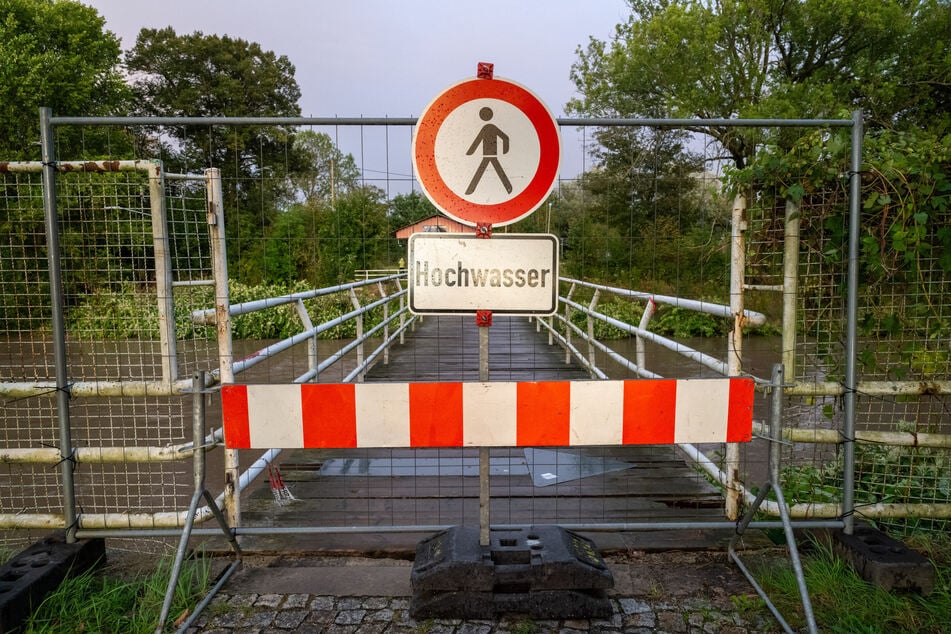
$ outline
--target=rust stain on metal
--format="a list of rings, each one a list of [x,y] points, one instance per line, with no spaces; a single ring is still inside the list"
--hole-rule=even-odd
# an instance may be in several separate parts
[[[919,385],[919,393],[922,395],[938,395],[942,394],[942,390],[940,385],[936,383],[921,382]]]
[[[117,160],[113,160],[109,161],[87,161],[82,164],[82,171],[87,172],[98,172],[102,171],[111,172],[116,172],[120,171],[120,162]]]
[[[9,171],[9,163],[7,162],[0,162],[0,173],[8,173]]]

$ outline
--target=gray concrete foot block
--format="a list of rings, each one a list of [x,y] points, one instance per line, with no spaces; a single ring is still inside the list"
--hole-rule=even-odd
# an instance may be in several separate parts
[[[930,561],[918,552],[911,549],[901,542],[867,525],[856,525],[852,535],[839,531],[833,533],[835,550],[852,565],[860,576],[866,581],[889,591],[913,591],[926,596],[933,591],[936,580],[936,572]]]
[[[14,632],[24,623],[47,595],[56,588],[70,574],[78,574],[105,560],[105,543],[103,539],[83,540],[67,545],[64,534],[60,533],[43,539],[20,553],[0,568],[0,634]]]

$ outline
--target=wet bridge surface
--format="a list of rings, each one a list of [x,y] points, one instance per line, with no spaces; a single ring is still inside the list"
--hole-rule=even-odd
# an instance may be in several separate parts
[[[693,468],[674,445],[570,448],[492,448],[490,456],[491,524],[570,524],[716,521],[724,519],[721,493]],[[388,526],[479,525],[478,448],[442,448],[438,449],[302,449],[282,452],[279,463],[282,480],[297,500],[278,505],[268,484],[253,490],[242,505],[243,526]],[[442,316],[428,317],[407,335],[405,343],[392,348],[388,364],[378,363],[367,375],[366,382],[479,381],[479,331],[472,317]],[[590,375],[574,360],[567,363],[563,348],[548,343],[547,333],[525,317],[496,317],[490,329],[489,371],[491,381],[588,380]],[[428,531],[246,536],[243,543],[249,551],[352,551],[408,554]],[[672,548],[704,548],[724,544],[727,532],[706,529],[685,531],[653,530],[592,534],[601,547],[649,550]]]

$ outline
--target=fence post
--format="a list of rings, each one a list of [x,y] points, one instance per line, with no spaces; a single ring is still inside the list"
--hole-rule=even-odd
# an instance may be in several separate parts
[[[220,381],[222,385],[234,382],[232,334],[230,312],[230,296],[229,289],[222,186],[219,168],[210,168],[205,170],[207,205],[207,221],[209,225],[213,275],[215,288],[215,303]],[[238,451],[233,449],[224,449],[225,470],[224,503],[228,524],[236,528],[240,523],[240,491],[238,486],[240,475]]]
[[[843,437],[844,441],[843,464],[843,490],[842,511],[845,523],[844,530],[845,534],[852,534],[854,527],[854,487],[856,394],[857,370],[857,306],[859,255],[859,239],[861,216],[861,179],[864,127],[862,109],[852,112],[852,119],[849,212],[846,323]]]
[[[43,199],[49,272],[53,348],[55,368],[57,410],[59,429],[60,465],[63,495],[63,510],[67,543],[74,543],[77,519],[73,471],[74,467],[70,420],[68,368],[67,363],[63,289],[59,239],[56,188],[55,146],[52,133],[51,110],[45,107],[39,109],[41,141]]]
[[[592,369],[596,366],[595,345],[594,347],[595,333],[595,328],[594,319],[589,313],[587,317],[588,351],[588,360]],[[600,298],[600,289],[596,289],[588,306],[589,311],[595,311]]]
[[[172,277],[172,266],[169,245],[165,192],[164,169],[160,160],[152,160],[148,169],[155,274],[156,282],[156,298],[158,311],[162,374],[164,383],[170,388],[177,379],[177,354]]]
[[[646,348],[644,339],[639,333],[635,337],[635,359],[637,367],[642,370],[646,370]],[[638,326],[642,330],[647,330],[649,323],[656,311],[657,305],[653,298],[649,298],[647,302]]]
[[[796,320],[798,288],[798,275],[800,236],[800,205],[787,199],[785,211],[785,225],[783,271],[782,346],[782,361],[786,374],[791,380],[795,380],[796,372]]]
[[[357,368],[362,367],[365,359],[365,348],[363,340],[364,330],[364,317],[362,313],[355,318],[356,332],[356,339],[360,341],[357,349],[356,356]],[[354,289],[350,287],[349,294],[353,307],[358,311],[362,308],[361,303]],[[361,383],[365,382],[366,371],[365,369],[357,375],[356,382]]]
[[[745,321],[743,313],[744,309],[743,291],[745,264],[746,197],[739,193],[735,199],[732,212],[731,233],[731,267],[730,290],[730,308],[733,319],[733,325],[728,342],[728,372],[731,377],[740,375],[742,371],[742,328]],[[738,519],[742,493],[739,483],[739,446],[735,443],[727,443],[725,454],[725,469],[727,476],[726,488],[725,513],[730,520]]]

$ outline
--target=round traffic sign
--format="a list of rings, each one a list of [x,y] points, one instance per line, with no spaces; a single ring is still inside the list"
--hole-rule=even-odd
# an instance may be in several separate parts
[[[449,87],[428,105],[418,120],[413,139],[413,164],[424,193],[445,214],[467,225],[483,223],[501,226],[513,223],[527,216],[541,205],[554,187],[560,163],[560,139],[555,119],[541,100],[525,87],[505,79],[468,79]]]

